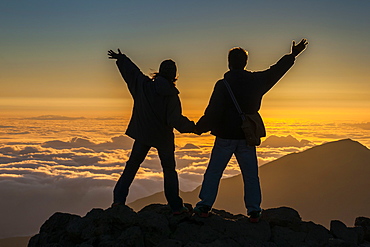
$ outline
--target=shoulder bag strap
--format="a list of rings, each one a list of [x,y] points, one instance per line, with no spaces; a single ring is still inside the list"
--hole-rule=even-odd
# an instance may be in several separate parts
[[[228,90],[230,95],[237,110],[243,121],[245,121],[245,117],[244,114],[241,109],[237,101],[229,84],[226,79],[223,79],[225,85]]]

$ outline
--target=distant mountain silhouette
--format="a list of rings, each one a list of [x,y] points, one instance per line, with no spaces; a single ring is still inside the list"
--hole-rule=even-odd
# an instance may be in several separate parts
[[[268,137],[262,142],[262,143],[260,147],[269,147],[273,148],[286,147],[298,147],[313,146],[313,143],[307,140],[303,139],[300,141],[290,135],[286,136],[278,136],[272,135]]]
[[[302,152],[290,154],[264,165],[260,169],[260,175],[263,197],[262,208],[269,208],[287,206],[297,209],[304,220],[310,220],[328,227],[331,219],[339,219],[348,225],[354,225],[353,219],[359,216],[370,216],[370,150],[358,142],[348,139],[344,139],[319,145]],[[222,179],[217,199],[214,208],[227,210],[234,214],[245,213],[241,175],[230,178]],[[163,191],[129,204],[134,210],[138,210],[151,203],[165,203]],[[198,200],[199,187],[193,191],[180,193],[184,201],[194,205]]]

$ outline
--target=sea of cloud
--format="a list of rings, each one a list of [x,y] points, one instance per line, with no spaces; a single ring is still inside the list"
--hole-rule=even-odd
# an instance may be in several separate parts
[[[68,212],[83,215],[93,207],[108,208],[112,201],[112,190],[121,173],[130,154],[133,140],[123,134],[129,119],[119,118],[89,119],[55,116],[42,116],[37,118],[23,119],[1,119],[0,126],[0,214],[1,221],[0,238],[35,234],[43,222],[56,211]],[[340,124],[325,123],[325,124],[271,121],[266,123],[269,135],[258,149],[259,166],[289,153],[302,151],[322,142],[346,138],[359,139],[364,145],[369,145],[370,123]],[[181,190],[190,191],[200,185],[207,165],[214,138],[208,134],[200,136],[176,133],[176,158]],[[155,149],[151,149],[147,157],[141,166],[131,187],[128,202],[144,197],[163,190],[163,180],[161,166]],[[224,173],[225,178],[241,173],[236,161],[233,157]]]

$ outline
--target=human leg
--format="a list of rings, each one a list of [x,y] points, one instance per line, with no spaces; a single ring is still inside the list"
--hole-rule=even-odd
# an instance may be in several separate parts
[[[174,151],[172,148],[158,148],[158,153],[161,163],[163,171],[164,177],[164,191],[167,201],[171,208],[174,212],[180,210],[183,206],[183,202],[179,195],[179,186],[178,175],[175,169],[176,168],[176,164],[175,160]]]
[[[240,140],[236,150],[235,155],[241,170],[244,183],[244,199],[245,205],[247,209],[247,213],[249,214],[253,212],[260,212],[261,210],[260,206],[261,202],[261,191],[259,178],[258,173],[258,165],[256,152],[256,148],[253,146],[248,146],[245,140]]]
[[[144,160],[150,148],[150,146],[135,141],[129,159],[126,163],[126,165],[122,174],[115,186],[113,193],[113,203],[125,204],[127,196],[129,192],[129,188],[141,164]]]
[[[221,177],[235,149],[235,145],[234,144],[235,140],[225,139],[220,138],[216,137],[215,143],[213,148],[208,166],[206,172],[205,172],[199,197],[201,201],[197,203],[197,207],[205,206],[212,207],[215,202]]]

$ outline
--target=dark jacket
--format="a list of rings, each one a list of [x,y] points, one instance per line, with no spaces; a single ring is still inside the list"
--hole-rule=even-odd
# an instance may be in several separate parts
[[[228,81],[238,103],[243,112],[247,114],[252,114],[257,113],[260,109],[263,95],[270,90],[289,69],[294,63],[295,57],[290,54],[284,56],[274,65],[264,71],[256,72],[252,72],[244,70],[231,70],[224,74],[224,78]],[[198,131],[203,133],[209,131],[215,136],[226,139],[244,139],[245,136],[241,128],[242,121],[240,116],[222,79],[215,84],[214,90],[204,114],[198,122],[196,126]]]
[[[117,60],[117,65],[122,76],[127,84],[129,90],[134,100],[134,104],[131,119],[127,129],[126,134],[132,138],[147,145],[159,148],[172,148],[174,151],[174,138],[173,127],[182,133],[188,133],[193,132],[195,126],[194,122],[182,115],[182,110],[180,100],[178,96],[179,92],[175,86],[163,77],[159,76],[155,79],[151,79],[147,76],[143,74],[140,69],[126,56],[121,59]]]

